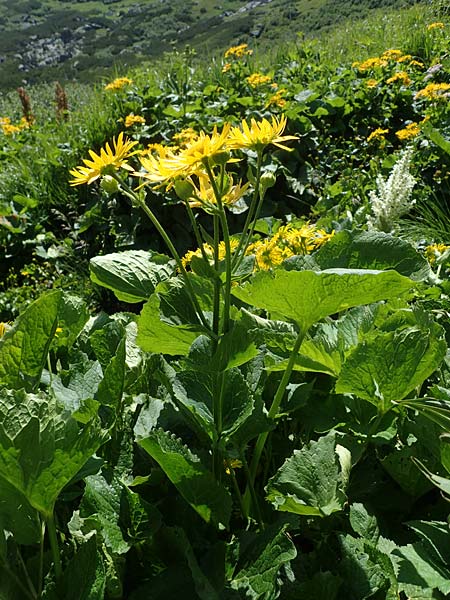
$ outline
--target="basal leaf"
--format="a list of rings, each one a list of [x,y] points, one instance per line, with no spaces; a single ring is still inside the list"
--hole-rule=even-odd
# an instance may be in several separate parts
[[[265,271],[259,272],[249,283],[233,288],[232,293],[241,300],[253,306],[267,310],[271,315],[295,321],[303,330],[308,329],[311,325],[327,316],[358,305],[371,303],[399,296],[408,292],[414,285],[412,281],[394,271],[374,271],[335,269],[318,272],[310,271],[287,271],[279,269],[272,273]]]
[[[54,400],[43,395],[34,395],[19,391],[15,392],[4,390],[0,392],[0,478],[4,479],[26,497],[29,503],[46,518],[52,515],[54,504],[60,492],[95,452],[106,439],[96,418],[82,427],[61,408]]]
[[[91,279],[97,284],[112,290],[119,300],[131,303],[146,301],[154,291],[158,283],[172,276],[175,270],[175,262],[165,255],[139,250],[130,250],[96,257],[90,260]]]
[[[447,349],[442,327],[432,324],[428,330],[420,327],[408,328],[403,330],[377,334],[358,345],[345,361],[336,385],[336,392],[341,393],[352,393],[376,405],[383,412],[389,409],[393,402],[399,402],[404,398],[438,368],[445,356]]]
[[[149,436],[137,441],[159,465],[184,498],[206,522],[210,522],[219,528],[227,526],[231,512],[231,497],[229,493],[202,464],[199,458],[194,454],[175,436],[160,429],[151,432]]]
[[[119,408],[124,390],[126,367],[125,362],[126,354],[125,345],[126,341],[124,337],[118,344],[115,354],[111,359],[104,371],[104,378],[100,381],[95,398],[102,404],[110,406],[117,409]]]
[[[42,296],[27,307],[18,318],[13,326],[0,340],[0,386],[13,389],[24,388],[30,392],[36,387],[40,380],[41,374],[46,361],[49,348],[54,337],[58,322],[58,317],[61,299],[61,292],[55,291]]]
[[[314,258],[321,269],[343,268],[348,269],[365,269],[384,270],[393,269],[399,273],[416,281],[421,281],[427,278],[430,272],[430,267],[428,262],[409,242],[382,232],[374,231],[345,231],[338,233],[333,237],[315,253]]]
[[[181,325],[177,326],[169,325],[161,320],[160,315],[160,298],[155,293],[144,306],[142,311],[138,319],[138,328],[137,343],[144,351],[172,355],[187,355],[191,345],[196,338],[202,333],[201,328],[188,325]]]
[[[130,544],[126,541],[120,525],[121,498],[124,493],[124,485],[113,475],[107,480],[103,474],[85,477],[85,489],[82,501],[80,507],[80,517],[94,519],[97,524],[96,528],[104,543],[110,552],[117,554],[124,554],[130,549]]]
[[[350,453],[344,448],[336,444],[334,432],[315,440],[300,450],[295,450],[292,456],[286,460],[275,476],[270,479],[266,488],[268,500],[272,502],[277,510],[291,512],[302,515],[317,516],[323,517],[342,510],[346,501],[345,491],[348,479],[350,464]]]
[[[400,591],[411,585],[424,588],[436,589],[445,594],[450,594],[450,570],[448,565],[436,559],[434,552],[430,552],[426,545],[420,542],[401,547],[393,551],[392,555],[395,561],[398,581]]]
[[[12,533],[16,542],[25,545],[38,543],[40,539],[40,524],[37,511],[32,507],[21,492],[6,480],[0,477],[0,531],[6,530]]]
[[[286,532],[287,527],[283,525],[276,525],[268,528],[256,537],[253,542],[247,546],[243,555],[239,557],[240,570],[234,575],[231,581],[231,589],[244,591],[247,597],[255,600],[277,598],[279,589],[277,580],[281,567],[295,558],[297,554],[295,547]]]

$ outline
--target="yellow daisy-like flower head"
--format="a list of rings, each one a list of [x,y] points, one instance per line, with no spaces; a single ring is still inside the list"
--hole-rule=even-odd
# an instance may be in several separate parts
[[[189,199],[189,203],[192,208],[203,208],[208,212],[209,209],[213,209],[217,206],[217,202],[214,190],[211,184],[209,177],[204,174],[198,174],[198,186],[191,178],[190,181],[192,188],[192,199]],[[241,185],[241,182],[234,184],[232,177],[228,175],[226,184],[226,188],[223,192],[221,199],[223,205],[229,207],[234,205],[243,197],[250,185],[249,181],[245,185]]]
[[[126,77],[121,77],[123,78],[117,78],[108,84],[106,85],[104,89],[108,91],[116,91],[120,90],[124,87],[132,84],[133,82],[132,80]]]
[[[418,99],[425,98],[429,100],[438,100],[447,99],[450,92],[450,84],[446,83],[429,83],[426,87],[418,91],[413,98]]]
[[[163,184],[178,177],[185,178],[197,173],[199,169],[205,162],[212,161],[217,157],[226,151],[226,144],[230,129],[230,124],[225,124],[220,134],[215,126],[211,135],[201,132],[184,148],[178,150],[178,152],[173,152],[168,149],[164,156],[158,158],[152,157],[145,157],[141,158],[141,163],[146,171],[142,176],[152,183]]]
[[[139,115],[135,115],[131,113],[125,117],[124,123],[126,128],[132,127],[133,125],[138,124],[145,124],[145,118]]]
[[[371,79],[367,79],[365,82],[367,88],[372,89],[378,86],[378,82],[376,79],[370,78]]]
[[[395,134],[400,141],[409,140],[415,137],[419,134],[421,130],[419,124],[414,122],[408,124],[404,129],[398,130]]]
[[[442,243],[436,243],[430,245],[426,247],[425,252],[425,257],[432,266],[440,256],[450,248],[450,246]]]
[[[437,29],[443,29],[445,28],[445,24],[442,22],[436,22],[432,23],[427,26],[427,30],[429,31]]]
[[[253,51],[249,49],[247,44],[245,43],[244,43],[237,46],[230,47],[224,54],[225,59],[226,58],[241,58],[247,55],[252,55]]]
[[[260,73],[254,73],[252,74],[246,78],[246,80],[251,87],[255,88],[262,85],[269,83],[273,80],[270,76],[264,75]]]
[[[390,131],[387,129],[378,128],[371,132],[367,139],[368,142],[371,142],[373,140],[384,140],[385,138],[385,134],[386,134]]]
[[[391,84],[398,83],[402,85],[406,86],[410,85],[411,81],[411,80],[408,74],[404,71],[399,71],[389,78],[386,81],[387,84]]]
[[[73,178],[69,184],[73,186],[85,184],[90,184],[99,178],[104,175],[110,175],[117,170],[122,168],[133,172],[133,168],[128,164],[127,159],[139,151],[131,151],[138,141],[132,141],[123,137],[122,131],[117,138],[112,141],[112,149],[108,142],[100,151],[99,155],[89,149],[91,160],[83,159],[84,165],[70,171]]]
[[[289,135],[285,136],[282,135],[287,123],[286,117],[283,114],[280,118],[272,117],[271,122],[264,118],[259,123],[255,119],[251,119],[250,126],[245,119],[242,121],[241,128],[237,127],[233,127],[230,132],[228,143],[229,149],[250,149],[256,151],[261,151],[267,146],[271,144],[288,151],[293,150],[282,143],[291,140],[297,140],[298,136]]]

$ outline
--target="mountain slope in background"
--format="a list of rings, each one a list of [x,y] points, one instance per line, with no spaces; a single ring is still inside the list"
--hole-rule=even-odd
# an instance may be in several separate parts
[[[171,0],[77,0],[0,0],[0,89],[10,89],[21,84],[58,79],[62,81],[70,80],[91,81],[106,73],[113,67],[129,66],[140,63],[187,44],[211,52],[233,44],[258,39],[262,43],[294,38],[301,32],[308,35],[350,17],[362,18],[370,9],[413,5],[421,0]]]

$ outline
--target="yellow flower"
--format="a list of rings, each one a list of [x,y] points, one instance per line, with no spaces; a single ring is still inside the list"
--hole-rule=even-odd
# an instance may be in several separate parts
[[[411,81],[411,80],[408,74],[404,71],[400,71],[396,73],[391,77],[386,80],[386,84],[399,83],[406,86],[410,85]]]
[[[225,471],[227,475],[231,475],[232,470],[242,468],[243,466],[243,462],[238,459],[230,459],[228,460],[224,460],[224,463]]]
[[[169,149],[164,150],[166,151],[157,158],[152,156],[139,158],[141,163],[146,172],[137,174],[147,179],[150,183],[163,184],[177,177],[187,177],[197,173],[202,163],[217,156],[226,150],[226,144],[231,125],[226,123],[223,128],[221,133],[218,133],[216,126],[210,136],[201,131],[196,138],[184,148],[178,150],[178,152],[173,152]]]
[[[131,127],[136,124],[145,124],[145,120],[146,119],[141,116],[131,113],[125,117],[125,127],[127,128]]]
[[[249,255],[254,254],[256,266],[261,270],[268,270],[280,265],[284,260],[294,254],[287,248],[282,248],[272,239],[269,238],[264,240],[260,240],[250,245],[247,249],[246,254]]]
[[[436,22],[432,23],[427,26],[427,30],[430,31],[436,29],[444,29],[445,26],[444,23],[440,22]]]
[[[204,253],[211,264],[214,260],[214,248],[210,245],[204,242],[203,247],[203,253],[201,248],[199,248],[194,251],[189,251],[183,256],[181,260],[184,267],[187,268],[191,262],[194,257],[202,258]],[[218,248],[218,257],[219,261],[224,260],[226,256],[226,252],[225,241],[220,241]],[[231,253],[234,253],[239,245],[239,241],[231,237],[230,242],[230,247]]]
[[[185,146],[194,141],[198,138],[198,134],[193,128],[190,127],[182,129],[179,133],[174,134],[172,138],[180,147]]]
[[[406,62],[412,60],[412,55],[408,54],[406,54],[401,56],[397,59],[398,64],[399,63],[401,63]]]
[[[420,127],[418,123],[414,122],[408,124],[405,128],[397,131],[395,135],[397,136],[399,140],[403,141],[411,139],[417,136],[421,132]]]
[[[446,83],[430,83],[424,88],[416,93],[414,98],[416,99],[425,98],[431,100],[435,100],[446,99],[448,93],[450,89],[450,84]]]
[[[390,131],[387,129],[378,128],[371,132],[367,139],[368,143],[369,142],[373,140],[384,140],[385,138],[385,134],[386,134]]]
[[[270,76],[259,74],[261,73],[253,73],[253,74],[247,77],[246,80],[250,86],[255,88],[261,85],[267,84],[273,80]]]
[[[245,119],[242,121],[241,128],[237,127],[233,127],[229,135],[228,146],[231,149],[239,149],[246,148],[257,151],[261,151],[268,145],[272,144],[289,152],[291,149],[285,146],[282,142],[299,139],[298,137],[290,135],[286,136],[281,136],[287,124],[286,118],[283,114],[279,119],[273,116],[270,123],[266,118],[259,122],[251,119],[250,127]]]
[[[7,331],[8,331],[10,327],[8,323],[4,322],[0,322],[0,338],[2,338]]]
[[[209,178],[206,174],[198,173],[198,184],[197,186],[191,178],[189,181],[193,187],[193,199],[188,201],[192,208],[201,207],[206,209],[215,207],[217,203],[214,191]],[[247,190],[250,184],[249,182],[242,186],[240,182],[234,185],[233,181],[231,176],[228,176],[228,185],[223,194],[221,200],[224,206],[231,206],[240,200]]]
[[[127,163],[127,159],[133,155],[138,153],[138,151],[131,151],[133,147],[137,144],[137,141],[133,141],[123,138],[123,132],[118,135],[117,141],[113,138],[113,148],[107,143],[100,151],[99,155],[89,149],[89,153],[92,159],[83,159],[84,165],[70,171],[70,174],[75,178],[70,181],[70,185],[74,186],[84,184],[90,184],[103,175],[109,174],[121,168],[131,171],[134,169]]]
[[[386,67],[388,63],[387,60],[379,57],[373,57],[365,60],[365,61],[358,63],[352,63],[360,71],[364,71],[371,70],[377,68],[381,68]]]
[[[269,98],[265,108],[267,108],[271,106],[277,106],[281,108],[282,108],[286,105],[287,101],[283,96],[287,91],[287,90],[282,88]]]
[[[230,62],[228,62],[224,64],[222,68],[222,73],[224,73],[228,72],[231,68],[231,66],[232,66]]]
[[[108,91],[116,91],[120,90],[124,87],[132,84],[133,82],[132,80],[126,77],[121,77],[123,78],[117,78],[111,82],[106,85],[104,89]]]
[[[430,245],[426,247],[425,252],[425,256],[430,264],[434,264],[439,257],[446,251],[450,248],[450,246],[440,243]]]
[[[376,87],[378,86],[378,82],[376,79],[370,78],[372,79],[367,79],[365,82],[366,86],[371,89]]]
[[[381,60],[391,60],[398,61],[403,56],[403,52],[401,50],[395,49],[390,49],[386,51],[380,56]]]
[[[409,62],[409,66],[413,67],[422,68],[424,67],[423,63],[417,60],[414,59]]]
[[[234,58],[241,58],[246,55],[250,55],[254,52],[253,51],[249,49],[247,44],[244,43],[237,46],[230,47],[224,54],[224,57],[227,58],[231,57]]]
[[[322,229],[318,229],[315,224],[306,223],[301,228],[296,228],[289,224],[285,226],[280,227],[272,239],[280,246],[284,248],[288,248],[293,255],[303,255],[308,254],[317,249],[329,240],[334,234],[334,232],[328,234]]]

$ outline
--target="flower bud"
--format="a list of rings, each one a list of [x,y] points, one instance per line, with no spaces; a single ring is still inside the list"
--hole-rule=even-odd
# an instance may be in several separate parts
[[[119,188],[119,185],[116,179],[110,175],[104,175],[101,180],[100,185],[101,188],[109,195],[111,195],[118,192]]]
[[[210,165],[211,167],[216,165],[221,166],[226,165],[229,160],[230,160],[230,153],[227,151],[224,151],[216,153],[210,158]]]
[[[175,181],[174,185],[175,191],[177,195],[181,200],[186,201],[193,196],[194,192],[194,187],[189,181],[180,179],[180,180]]]
[[[263,196],[267,190],[268,189],[274,186],[276,182],[276,178],[275,174],[269,171],[266,171],[261,175],[260,180],[260,191]]]

